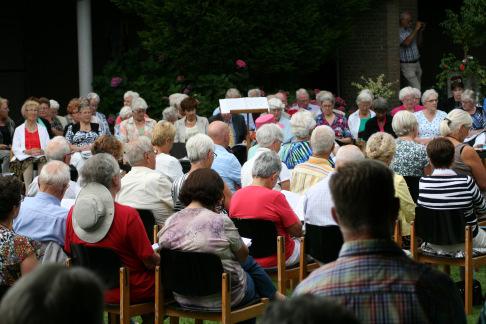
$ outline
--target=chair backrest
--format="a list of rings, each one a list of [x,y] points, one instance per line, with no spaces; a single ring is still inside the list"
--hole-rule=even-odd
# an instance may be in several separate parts
[[[108,289],[119,287],[119,273],[120,269],[123,265],[118,255],[112,250],[108,248],[94,247],[88,247],[84,245],[76,244],[71,244],[71,264],[74,266],[82,266],[91,270],[98,275]]]
[[[415,229],[416,235],[423,239],[424,242],[440,245],[447,245],[464,243],[465,239],[465,228],[466,224],[463,210],[459,209],[455,210],[443,210],[431,209],[419,206],[416,207],[415,224]]]
[[[343,238],[339,226],[320,226],[309,224],[305,224],[305,252],[318,261],[322,263],[328,263],[334,261],[338,258],[339,252],[343,244]]]
[[[253,219],[231,218],[237,228],[241,237],[250,238],[252,242],[249,248],[249,254],[254,257],[257,258],[272,256],[277,254],[277,230],[274,222],[267,220]]]
[[[216,255],[208,253],[182,251],[166,249],[165,248],[160,251],[161,262],[160,263],[161,278],[164,289],[184,295],[189,296],[205,296],[221,292],[221,275],[224,271],[220,258]]]
[[[181,159],[187,156],[187,153],[185,143],[173,143],[172,150],[171,148],[170,155],[178,159]]]
[[[150,242],[152,241],[153,237],[153,233],[154,225],[156,225],[155,219],[151,210],[141,209],[137,209],[137,211],[142,221],[148,238]]]
[[[419,194],[419,183],[420,177],[410,176],[404,176],[404,178],[406,182],[411,196],[414,202],[417,203],[417,199]]]

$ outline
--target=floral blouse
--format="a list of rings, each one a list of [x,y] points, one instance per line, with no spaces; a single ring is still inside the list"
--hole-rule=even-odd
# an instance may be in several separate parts
[[[73,132],[73,125],[69,125],[67,129],[67,131],[65,137],[70,144],[75,145],[79,147],[87,145],[89,145],[95,142],[98,137],[100,136],[98,132],[92,130],[88,132],[80,130],[76,131],[76,133]]]
[[[11,286],[21,277],[21,263],[29,256],[36,253],[37,258],[40,248],[40,243],[39,243],[28,238],[17,234],[11,230],[0,225],[0,286]]]
[[[486,111],[481,107],[476,107],[476,111],[474,114],[470,115],[472,119],[472,129],[476,130],[483,129],[486,127]]]
[[[396,139],[396,152],[394,158],[391,163],[390,168],[396,173],[402,176],[409,176],[420,177],[424,175],[423,170],[428,163],[428,160],[425,146],[412,141],[404,140],[400,139]]]
[[[322,113],[316,119],[317,125],[325,125],[329,126],[334,130],[336,139],[340,139],[349,137],[353,137],[349,129],[348,124],[346,117],[340,114],[335,114],[334,113],[335,117],[332,123],[333,124],[329,124]]]
[[[434,118],[430,123],[424,114],[424,110],[414,113],[417,119],[419,127],[419,138],[432,138],[440,136],[440,123],[447,115],[446,113],[440,110],[437,110]]]

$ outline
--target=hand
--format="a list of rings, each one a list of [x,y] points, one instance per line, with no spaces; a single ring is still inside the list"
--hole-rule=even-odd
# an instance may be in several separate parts
[[[419,31],[419,30],[424,28],[425,27],[425,23],[420,21],[417,21],[415,25],[415,31]]]
[[[0,144],[0,150],[7,150],[8,148],[9,147],[5,144]]]

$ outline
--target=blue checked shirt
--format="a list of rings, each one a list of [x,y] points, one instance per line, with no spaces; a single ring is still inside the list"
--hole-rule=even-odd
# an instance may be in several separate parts
[[[403,62],[409,62],[419,60],[420,56],[417,45],[416,38],[416,36],[408,47],[402,44],[405,39],[411,34],[413,30],[410,28],[405,28],[401,27],[399,31],[400,45],[400,61]]]
[[[328,297],[352,311],[361,323],[467,323],[462,302],[455,286],[448,276],[422,264],[418,264],[406,256],[392,240],[369,240],[351,241],[344,244],[336,261],[325,265],[311,273],[309,277],[298,285],[293,294],[298,295],[309,293],[315,295]]]

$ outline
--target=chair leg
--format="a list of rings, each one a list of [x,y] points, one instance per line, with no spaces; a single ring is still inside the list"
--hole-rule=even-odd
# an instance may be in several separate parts
[[[285,272],[286,268],[285,261],[286,263],[285,254],[285,248],[284,250],[285,238],[282,236],[278,236],[277,239],[277,285],[277,289],[281,294],[286,295],[286,286],[287,288]]]
[[[129,312],[130,298],[129,279],[129,272],[127,268],[120,268],[120,320],[121,324],[130,324],[130,316]]]
[[[113,313],[108,313],[108,323],[111,324],[118,324],[119,322],[119,316],[117,314]]]
[[[179,317],[170,317],[169,319],[169,323],[172,324],[179,324]]]

